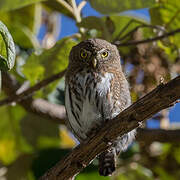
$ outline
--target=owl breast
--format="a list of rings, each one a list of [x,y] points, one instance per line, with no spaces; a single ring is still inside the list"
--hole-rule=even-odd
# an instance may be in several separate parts
[[[78,73],[71,79],[71,83],[66,83],[65,98],[65,102],[69,125],[71,129],[80,142],[87,138],[88,134],[92,128],[101,126],[103,122],[107,119],[112,119],[119,110],[114,111],[113,106],[113,100],[111,92],[111,82],[113,78],[113,73],[97,74],[93,74],[92,72],[88,72],[84,71],[85,72]]]

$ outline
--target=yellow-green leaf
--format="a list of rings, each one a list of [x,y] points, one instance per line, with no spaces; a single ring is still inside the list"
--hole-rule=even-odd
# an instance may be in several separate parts
[[[15,47],[13,39],[6,26],[0,21],[0,36],[1,34],[0,43],[0,70],[9,70],[13,68],[15,61],[16,52],[15,51]]]

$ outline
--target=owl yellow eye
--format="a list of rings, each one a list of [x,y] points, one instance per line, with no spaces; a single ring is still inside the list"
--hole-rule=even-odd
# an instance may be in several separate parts
[[[81,58],[85,59],[88,55],[88,53],[84,50],[83,49],[80,53]]]
[[[107,51],[103,51],[105,52],[101,52],[103,53],[101,54],[102,58],[106,58],[108,56],[108,52]]]

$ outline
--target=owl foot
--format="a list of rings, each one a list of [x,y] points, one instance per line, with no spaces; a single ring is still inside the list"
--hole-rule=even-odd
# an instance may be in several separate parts
[[[102,176],[111,176],[113,172],[114,172],[116,167],[115,158],[115,150],[113,149],[109,149],[111,150],[108,150],[99,155],[99,174]]]
[[[111,166],[105,167],[103,169],[99,169],[99,174],[102,176],[111,176],[114,171],[115,171],[115,167],[113,163]]]

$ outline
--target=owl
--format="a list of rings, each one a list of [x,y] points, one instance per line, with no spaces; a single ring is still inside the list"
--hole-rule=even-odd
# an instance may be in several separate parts
[[[65,77],[65,103],[68,120],[68,125],[75,137],[81,142],[82,142],[88,139],[94,131],[99,129],[106,123],[110,121],[131,104],[131,100],[128,83],[122,71],[121,67],[120,56],[116,46],[102,39],[89,39],[79,43],[79,44],[73,47],[69,56],[69,63]],[[120,152],[125,150],[134,138],[135,130],[134,130],[116,139],[112,144],[111,148],[98,155],[99,165],[99,173],[103,176],[110,176],[115,171],[116,163],[116,159]]]

